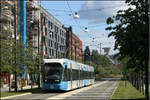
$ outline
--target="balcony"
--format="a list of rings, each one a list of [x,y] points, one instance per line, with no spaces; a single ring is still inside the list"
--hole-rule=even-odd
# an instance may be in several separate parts
[[[33,47],[37,48],[38,46],[38,42],[36,41],[33,42]]]
[[[37,31],[32,31],[30,35],[34,36],[38,36],[38,35]]]
[[[31,19],[33,20],[33,24],[38,24],[39,22],[38,18],[33,17],[35,18]]]
[[[12,19],[14,18],[11,11],[7,9],[8,10],[2,10],[1,16],[5,16],[4,17],[14,20]]]
[[[10,19],[7,18],[3,16],[0,16],[0,23],[5,23],[9,21]]]
[[[5,1],[0,1],[0,4],[5,5],[6,4],[12,6],[15,4],[13,3],[15,2],[11,1],[3,0]]]
[[[30,11],[32,11],[35,10],[33,11],[40,10],[39,6],[32,1],[27,1],[27,9]]]
[[[2,12],[0,18],[0,22],[7,22],[14,19],[14,18],[11,11],[7,9],[6,9],[2,10]]]

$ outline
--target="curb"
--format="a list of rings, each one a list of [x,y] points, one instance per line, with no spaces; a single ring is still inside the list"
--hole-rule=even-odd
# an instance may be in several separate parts
[[[33,93],[29,92],[28,93],[24,93],[19,95],[15,95],[11,96],[3,97],[0,99],[7,99],[20,96],[31,94]]]

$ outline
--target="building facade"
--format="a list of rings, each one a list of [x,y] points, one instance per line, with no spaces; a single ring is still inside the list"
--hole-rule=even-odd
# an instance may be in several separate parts
[[[68,58],[76,61],[82,62],[82,42],[72,31],[72,27],[68,27],[70,28],[65,28],[67,33],[65,34],[67,34],[66,37],[66,46],[67,48],[66,47],[67,53],[68,54],[66,54]]]
[[[66,31],[63,27],[63,24],[61,23],[55,18],[47,11],[43,8],[41,6],[41,26],[40,24],[41,28],[41,40],[40,44],[41,48],[41,54],[42,54],[44,58],[61,58],[65,57],[66,51],[66,43],[65,45],[66,41]]]

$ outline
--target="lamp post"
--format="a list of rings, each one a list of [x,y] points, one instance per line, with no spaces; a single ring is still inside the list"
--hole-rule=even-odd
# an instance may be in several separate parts
[[[40,50],[40,44],[39,46],[40,42],[39,44],[40,40],[39,42],[40,32],[40,25],[39,27],[40,23],[39,25],[40,21],[38,19],[38,55],[39,57],[39,51],[40,53],[39,48]],[[40,88],[40,74],[38,74],[38,88]],[[41,61],[40,63],[40,58],[38,57],[38,70],[40,70],[40,65]]]
[[[72,59],[72,27],[70,25],[69,30],[71,32],[70,37],[71,35],[71,61]]]
[[[16,2],[14,2],[14,10],[13,10],[14,12],[13,12],[14,13],[14,38],[15,38],[15,46],[16,46],[17,36],[16,36],[17,34],[16,34],[16,4],[15,4]],[[15,70],[15,73],[14,73],[15,74],[15,90],[17,92],[17,73],[16,70]],[[16,47],[15,47],[15,67],[17,67],[17,61],[16,61]],[[16,68],[15,69],[16,69]]]
[[[98,43],[100,50],[100,56],[101,54],[101,45],[103,43],[100,43],[99,45]]]

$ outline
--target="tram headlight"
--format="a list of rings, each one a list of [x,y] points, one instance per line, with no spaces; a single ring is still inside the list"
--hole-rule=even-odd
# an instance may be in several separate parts
[[[59,82],[59,80],[55,80],[55,82]]]

